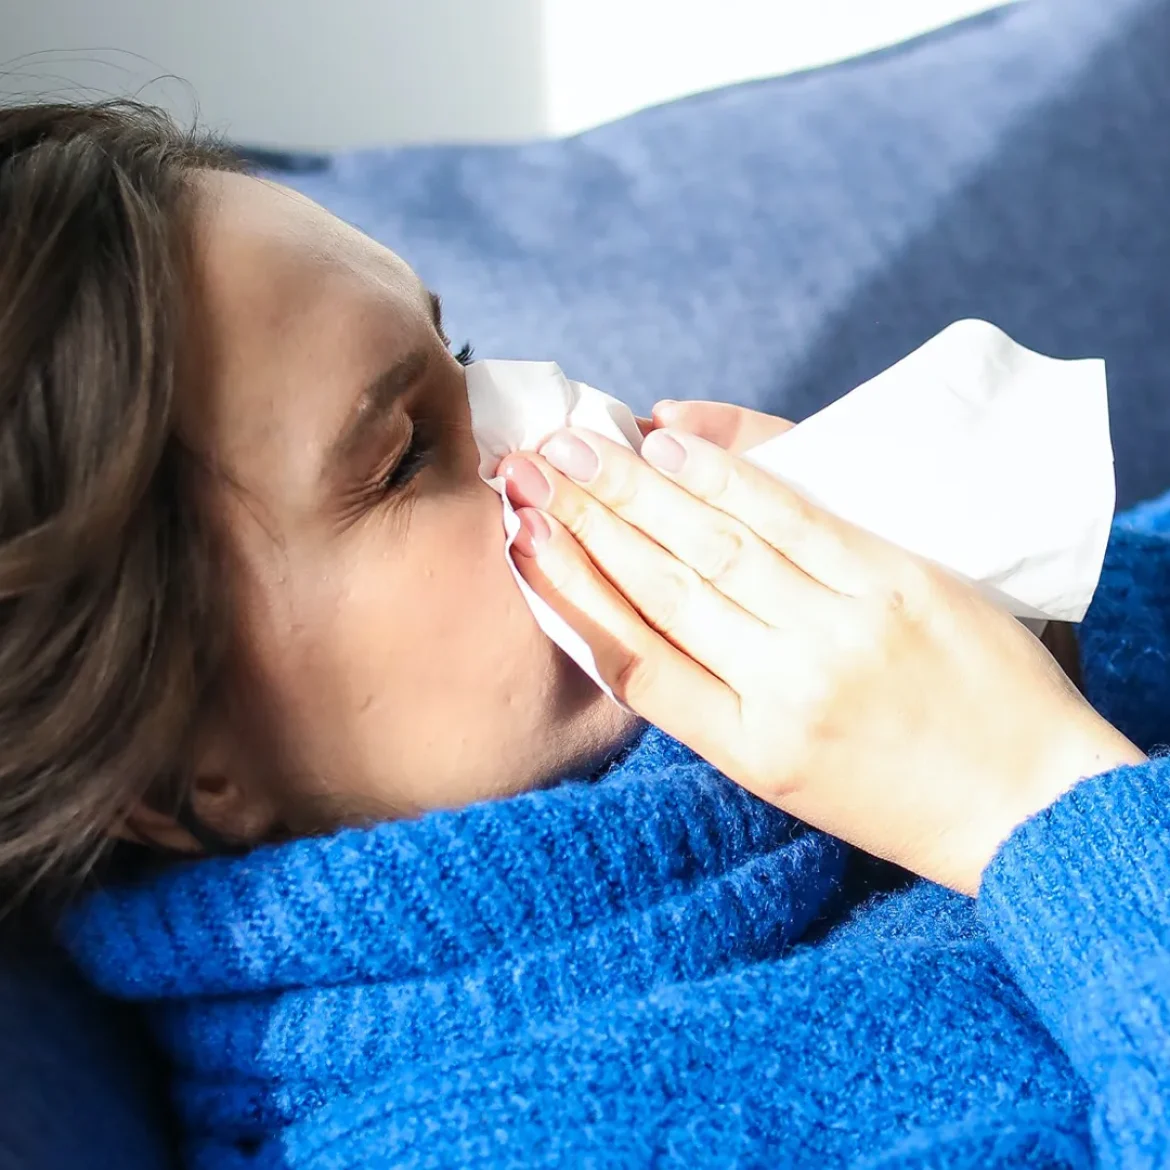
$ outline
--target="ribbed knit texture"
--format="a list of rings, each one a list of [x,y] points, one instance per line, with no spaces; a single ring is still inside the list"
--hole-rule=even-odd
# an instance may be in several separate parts
[[[856,853],[747,795],[653,728],[599,778],[490,804],[176,868],[148,883],[96,894],[70,922],[66,942],[87,974],[108,993],[144,1002],[175,1069],[175,1090],[193,1166],[360,1170],[382,1167],[692,1165],[905,1167],[1139,1167],[1170,1163],[1170,757],[1085,780],[1012,834],[986,872],[979,900],[967,899]],[[1082,630],[1088,692],[1144,747],[1170,737],[1170,545],[1170,499],[1117,523],[1100,592]]]

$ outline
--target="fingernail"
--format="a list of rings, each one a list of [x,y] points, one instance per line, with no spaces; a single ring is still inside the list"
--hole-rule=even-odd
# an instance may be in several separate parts
[[[539,508],[547,505],[552,495],[551,487],[540,468],[530,460],[523,457],[513,455],[509,460],[505,472],[506,489],[510,500],[518,507],[526,506]]]
[[[543,514],[534,508],[525,507],[517,510],[516,514],[520,522],[520,527],[511,546],[513,550],[527,557],[534,557],[542,545],[548,540],[551,533],[548,523]]]
[[[566,431],[558,431],[540,449],[540,453],[549,463],[569,477],[579,482],[586,483],[596,475],[599,469],[599,462],[596,452],[586,443],[576,436]]]
[[[658,430],[650,433],[643,442],[641,450],[642,457],[653,466],[672,474],[680,471],[686,461],[686,450],[678,441],[664,431]]]

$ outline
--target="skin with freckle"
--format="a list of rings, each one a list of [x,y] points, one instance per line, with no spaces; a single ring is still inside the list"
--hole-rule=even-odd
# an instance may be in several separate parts
[[[404,261],[301,196],[246,176],[210,174],[200,177],[200,212],[195,247],[199,358],[182,423],[189,440],[214,468],[204,500],[226,542],[236,614],[235,648],[221,703],[201,735],[197,773],[217,783],[196,783],[195,811],[218,831],[250,838],[263,836],[277,821],[293,828],[321,807],[407,813],[520,791],[594,763],[630,737],[634,718],[607,700],[539,631],[505,564],[499,500],[478,477],[462,369],[435,327],[428,293]],[[427,374],[395,403],[348,465],[334,467],[331,449],[365,384],[411,352],[423,355]],[[380,493],[377,483],[423,427],[433,439],[428,463],[399,491]]]

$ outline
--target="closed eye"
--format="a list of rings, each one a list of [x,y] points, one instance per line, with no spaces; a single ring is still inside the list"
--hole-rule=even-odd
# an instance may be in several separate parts
[[[403,489],[426,467],[432,462],[435,454],[435,445],[429,434],[429,428],[420,422],[415,422],[410,442],[392,469],[382,477],[377,486],[378,493],[383,496],[393,494]]]

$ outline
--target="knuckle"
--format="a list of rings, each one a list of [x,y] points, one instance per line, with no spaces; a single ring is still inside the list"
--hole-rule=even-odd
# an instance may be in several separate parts
[[[776,516],[777,524],[792,532],[816,526],[819,518],[819,511],[806,496],[782,479],[773,477],[771,481],[770,506]]]
[[[789,522],[802,527],[815,525],[817,518],[817,510],[805,495],[785,484],[786,511]]]
[[[726,775],[763,799],[783,807],[785,803],[800,795],[806,786],[806,771],[803,765],[806,754],[801,738],[777,737],[775,741],[769,740],[759,747],[739,747],[734,749],[723,769]]]
[[[743,487],[734,457],[724,452],[712,452],[713,456],[708,462],[704,495],[710,502],[717,504],[732,498],[737,494],[737,488],[742,492]]]
[[[703,442],[692,446],[679,478],[689,493],[698,498],[717,506],[734,494],[736,467],[736,458],[718,444],[707,437]]]
[[[697,574],[680,564],[664,570],[655,582],[655,593],[652,613],[647,615],[655,626],[665,633],[677,632],[683,623],[687,609],[693,602],[694,590]]]
[[[602,468],[593,485],[593,489],[599,499],[615,512],[622,514],[629,513],[637,494],[638,466],[634,461],[623,458],[603,460]]]
[[[856,633],[857,640],[875,650],[885,646],[902,626],[907,615],[905,594],[899,589],[887,586],[874,594],[870,600],[865,620],[859,623],[860,628]]]
[[[742,567],[746,553],[746,541],[743,531],[734,527],[720,529],[712,534],[696,559],[698,572],[704,579],[717,585],[734,577]]]
[[[776,480],[776,491],[770,517],[763,532],[768,542],[793,559],[799,562],[819,548],[827,545],[831,538],[818,511],[805,497],[781,482]]]
[[[579,563],[573,558],[560,555],[543,558],[540,567],[540,572],[549,588],[559,595],[569,599],[575,598],[580,591],[582,576]]]
[[[937,594],[936,572],[929,563],[908,557],[903,551],[897,549],[896,554],[876,564],[876,571],[866,592],[869,600],[870,621],[876,620],[882,628],[912,624],[928,613]]]
[[[585,547],[590,547],[598,524],[597,506],[584,492],[575,491],[567,498],[557,501],[560,506],[552,510],[555,517],[570,534]]]
[[[611,685],[616,696],[631,706],[637,707],[639,700],[653,691],[655,684],[655,669],[650,658],[634,650],[630,650],[620,665]]]
[[[823,534],[823,525],[816,509],[803,495],[793,491],[788,494],[787,508],[784,520],[795,542],[810,542],[817,534]]]
[[[923,561],[914,558],[902,564],[895,578],[887,592],[887,604],[898,614],[916,614],[928,605],[935,592],[937,585],[937,571]]]

